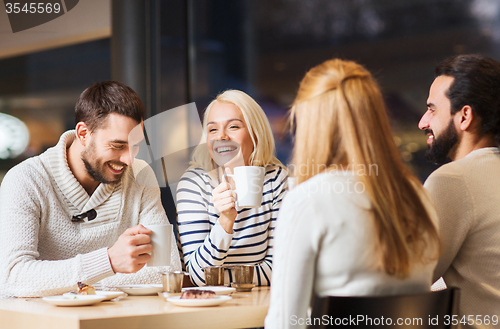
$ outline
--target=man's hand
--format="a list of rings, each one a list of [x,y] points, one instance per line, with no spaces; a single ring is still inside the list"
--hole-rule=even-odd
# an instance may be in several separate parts
[[[115,273],[134,273],[138,271],[149,261],[151,257],[148,253],[152,251],[153,247],[150,243],[150,239],[149,235],[153,232],[141,225],[136,226],[128,229],[121,235],[113,246],[108,249],[108,254],[112,268]]]

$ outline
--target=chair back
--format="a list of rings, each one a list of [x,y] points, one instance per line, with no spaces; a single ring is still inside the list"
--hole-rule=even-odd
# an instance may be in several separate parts
[[[420,329],[431,328],[435,329],[448,328],[458,328],[457,324],[458,312],[460,290],[456,288],[450,288],[445,290],[412,295],[378,296],[332,297],[321,298],[316,296],[313,301],[313,305],[309,329],[335,328],[371,328],[375,329],[388,328],[411,328]]]

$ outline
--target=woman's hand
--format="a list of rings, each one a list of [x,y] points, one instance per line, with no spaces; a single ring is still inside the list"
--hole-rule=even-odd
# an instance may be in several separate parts
[[[212,193],[214,206],[221,214],[219,218],[219,222],[224,229],[227,233],[232,234],[234,222],[237,214],[235,207],[236,196],[229,183],[224,180],[221,184],[214,189]]]

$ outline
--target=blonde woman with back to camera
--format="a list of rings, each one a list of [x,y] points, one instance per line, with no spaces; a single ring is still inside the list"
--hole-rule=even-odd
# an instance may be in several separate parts
[[[182,176],[177,188],[177,204],[179,235],[186,266],[192,282],[199,287],[206,284],[203,268],[210,266],[233,265],[254,265],[254,284],[261,286],[271,285],[274,227],[283,196],[287,187],[288,171],[275,156],[274,140],[269,122],[262,108],[249,96],[243,92],[235,90],[227,90],[209,104],[204,114],[202,138],[206,143],[200,145],[194,150],[190,169]],[[225,164],[226,173],[231,174],[236,166],[259,166],[265,168],[262,202],[258,208],[238,208],[236,202],[236,198],[230,178],[225,179],[219,162],[213,159],[224,158],[231,160]],[[233,273],[229,270],[225,272],[225,284],[234,280]]]
[[[296,126],[296,140],[293,153],[293,165],[299,185],[289,192],[283,202],[276,231],[273,279],[270,308],[265,323],[267,328],[301,328],[314,293],[321,297],[332,296],[387,295],[418,293],[430,290],[433,272],[440,251],[435,210],[420,183],[402,163],[392,136],[382,96],[376,83],[369,72],[360,65],[353,62],[333,58],[311,69],[303,79],[291,111],[292,120]]]

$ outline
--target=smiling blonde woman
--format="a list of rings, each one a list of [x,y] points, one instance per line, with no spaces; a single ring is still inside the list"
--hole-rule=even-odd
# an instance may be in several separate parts
[[[275,146],[270,124],[262,108],[247,94],[236,90],[227,90],[209,104],[205,112],[203,122],[203,142],[193,151],[191,167],[181,178],[177,188],[177,204],[179,235],[186,267],[194,284],[200,286],[205,285],[204,267],[211,266],[245,264],[255,265],[254,276],[254,283],[258,285],[270,285],[271,281],[274,227],[283,196],[287,188],[288,171],[275,156]],[[237,165],[260,166],[266,169],[261,207],[238,209],[235,204],[235,196],[230,184],[224,180],[222,170],[217,164],[216,157],[231,159],[225,166],[230,173]],[[230,269],[226,273],[225,283],[232,281],[232,273]]]

